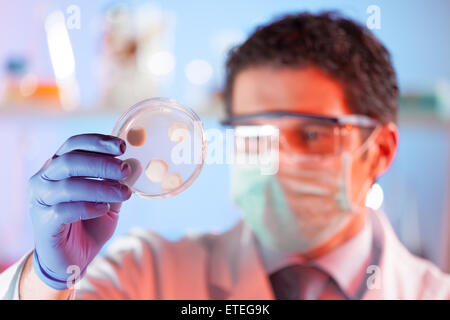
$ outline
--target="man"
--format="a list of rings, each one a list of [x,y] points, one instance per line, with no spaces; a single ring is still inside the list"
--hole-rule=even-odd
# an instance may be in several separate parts
[[[121,202],[130,198],[130,189],[118,182],[129,174],[130,169],[115,157],[123,153],[126,146],[120,139],[101,135],[81,135],[70,138],[30,181],[32,204],[31,212],[35,233],[35,250],[2,274],[0,292],[2,298],[90,299],[450,299],[450,278],[429,262],[411,255],[398,240],[383,212],[371,212],[364,207],[365,195],[375,180],[388,169],[399,143],[396,124],[398,89],[395,74],[387,50],[369,31],[354,22],[329,13],[314,15],[305,13],[285,17],[255,31],[246,42],[232,51],[228,59],[225,97],[229,124],[251,126],[270,125],[279,129],[279,170],[273,175],[262,175],[250,167],[235,165],[232,171],[234,201],[242,210],[243,220],[225,234],[205,234],[171,243],[153,232],[139,230],[113,243],[105,257],[94,258],[115,229]],[[77,289],[67,287],[72,265],[80,267],[83,277]],[[85,176],[102,177],[107,181],[87,180]]]

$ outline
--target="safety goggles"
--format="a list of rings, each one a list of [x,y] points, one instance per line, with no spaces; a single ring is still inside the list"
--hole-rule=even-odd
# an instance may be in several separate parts
[[[292,112],[267,112],[263,113],[235,116],[231,117],[221,122],[224,126],[230,126],[234,129],[235,135],[241,143],[248,143],[252,140],[276,134],[279,141],[279,151],[292,155],[311,156],[331,156],[339,154],[343,151],[351,151],[361,145],[380,124],[377,120],[364,115],[345,115],[337,117],[332,117],[322,116]],[[350,134],[358,130],[360,135]],[[359,141],[355,144],[355,136]]]

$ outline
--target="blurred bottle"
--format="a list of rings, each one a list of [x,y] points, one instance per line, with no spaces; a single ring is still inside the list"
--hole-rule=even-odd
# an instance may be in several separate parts
[[[18,55],[10,57],[6,62],[5,67],[5,78],[1,106],[4,108],[30,107],[37,108],[60,108],[59,97],[59,91],[55,82],[39,79],[37,75],[28,71],[27,64],[27,60],[21,56]]]
[[[123,3],[118,3],[107,10],[104,21],[104,28],[99,67],[99,71],[101,75],[102,95],[100,104],[106,109],[112,111],[122,111],[139,101],[159,95],[162,84],[169,80],[174,67],[174,59],[172,52],[173,28],[170,17],[155,4],[141,4],[131,7]]]

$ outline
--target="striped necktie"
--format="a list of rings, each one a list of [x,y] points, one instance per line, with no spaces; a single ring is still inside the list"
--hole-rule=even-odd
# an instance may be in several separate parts
[[[313,266],[301,265],[296,264],[296,265],[287,266],[271,274],[269,278],[271,282],[275,297],[278,300],[315,300],[319,298],[330,280],[329,276],[318,268]]]

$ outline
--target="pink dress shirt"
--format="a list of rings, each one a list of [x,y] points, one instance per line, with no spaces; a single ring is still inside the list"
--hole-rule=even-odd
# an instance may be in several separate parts
[[[280,252],[263,245],[261,242],[257,241],[261,259],[267,274],[271,274],[285,267],[295,264],[305,264],[315,266],[326,273],[332,280],[328,278],[314,279],[308,279],[315,282],[314,286],[324,287],[322,294],[320,295],[320,299],[347,299],[356,296],[361,285],[365,280],[367,273],[367,268],[370,264],[372,247],[372,226],[371,219],[368,218],[362,230],[344,243],[330,252],[313,260],[305,261],[305,259],[297,255]],[[324,281],[327,283],[319,283]]]

